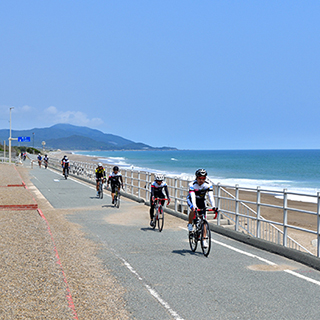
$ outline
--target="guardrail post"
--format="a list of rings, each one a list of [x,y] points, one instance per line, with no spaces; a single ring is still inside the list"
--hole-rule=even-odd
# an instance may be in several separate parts
[[[235,231],[239,231],[239,217],[238,212],[239,214],[239,185],[237,185],[239,184],[235,185]]]
[[[125,191],[127,194],[127,183],[128,179],[127,174],[127,170],[125,170]]]
[[[260,213],[261,193],[259,185],[257,188],[257,217],[256,232],[256,236],[257,238],[261,238],[261,224]]]
[[[177,211],[178,207],[178,199],[177,201],[178,193],[177,184],[178,180],[177,182],[177,177],[175,177],[174,180],[174,195],[175,201],[174,206],[174,210]]]
[[[140,182],[141,176],[140,171],[138,171],[138,196],[140,199],[140,186],[141,186]]]
[[[217,225],[220,225],[221,221],[220,209],[221,199],[220,200],[221,192],[221,188],[220,181],[217,185],[217,207],[219,210],[217,218]]]
[[[148,201],[150,197],[150,188],[151,174],[152,173],[148,172],[146,174],[146,182],[147,180],[146,185],[146,201]]]
[[[133,172],[131,169],[131,195],[133,195],[134,182],[132,181],[134,181],[133,176]]]
[[[317,256],[319,259],[320,253],[320,192],[318,192],[317,195]]]
[[[287,189],[284,189],[283,192],[283,229],[283,246],[287,247],[287,213]]]

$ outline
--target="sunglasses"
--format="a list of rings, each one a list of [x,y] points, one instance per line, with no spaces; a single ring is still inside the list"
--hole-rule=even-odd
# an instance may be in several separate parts
[[[204,177],[198,177],[199,180],[203,180],[203,181],[207,179]]]

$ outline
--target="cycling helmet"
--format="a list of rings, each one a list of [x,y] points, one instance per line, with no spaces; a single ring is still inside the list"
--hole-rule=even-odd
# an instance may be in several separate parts
[[[207,171],[204,169],[198,169],[195,173],[196,177],[206,177],[207,175]]]
[[[119,171],[119,167],[118,166],[114,166],[113,169],[113,171]]]
[[[102,163],[99,162],[98,165],[98,167],[102,167]]]
[[[163,181],[164,179],[164,175],[162,174],[155,174],[155,180],[158,181]]]

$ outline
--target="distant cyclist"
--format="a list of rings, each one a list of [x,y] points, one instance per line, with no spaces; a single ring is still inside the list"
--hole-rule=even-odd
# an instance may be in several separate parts
[[[188,226],[188,230],[192,232],[192,222],[194,218],[196,209],[202,209],[206,208],[205,199],[206,194],[208,194],[209,201],[211,206],[215,208],[215,202],[213,192],[213,186],[211,182],[207,180],[207,171],[204,169],[198,169],[195,173],[197,179],[189,184],[189,193],[187,197],[187,202],[191,210],[189,214],[188,220],[189,220]]]
[[[64,156],[64,157],[61,162],[62,164],[63,171],[63,175],[65,175],[65,170],[67,170],[67,175],[69,175],[70,164],[69,160],[67,156]]]
[[[155,179],[154,181],[151,185],[150,208],[150,218],[151,220],[149,225],[153,227],[154,210],[155,204],[155,198],[167,198],[168,200],[168,204],[167,202],[168,206],[170,202],[170,198],[167,184],[164,180],[164,175],[162,174],[155,174]],[[164,205],[164,201],[161,201],[161,204]]]
[[[107,187],[108,187],[110,183],[111,187],[112,203],[113,205],[114,203],[114,199],[116,188],[120,188],[121,185],[123,189],[123,183],[122,176],[119,170],[119,168],[118,166],[114,166],[113,168],[113,172],[109,176],[107,183]]]
[[[41,169],[42,158],[40,152],[37,157],[39,166]]]
[[[45,167],[46,169],[48,165],[48,157],[46,153],[43,159]]]
[[[105,170],[102,164],[103,163],[98,163],[98,167],[95,170],[96,180],[96,184],[97,196],[99,196],[99,187],[100,179],[102,179],[104,184],[106,181],[106,175]]]

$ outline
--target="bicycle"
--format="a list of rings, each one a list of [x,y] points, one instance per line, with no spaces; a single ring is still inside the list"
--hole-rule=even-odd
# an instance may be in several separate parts
[[[103,179],[99,178],[98,180],[99,186],[98,193],[98,197],[101,199],[103,199]]]
[[[44,160],[44,165],[46,170],[47,169],[48,163],[48,161]]]
[[[157,223],[158,225],[159,232],[161,232],[163,228],[164,222],[164,213],[162,205],[162,201],[165,201],[169,199],[163,198],[156,198],[154,199],[155,205],[155,213],[153,219],[153,224],[152,229],[155,229]]]
[[[120,208],[118,207],[120,207],[120,194],[121,196],[120,190],[120,186],[116,186],[114,198],[114,207]]]
[[[67,167],[68,168],[64,168],[63,173],[63,174],[65,178],[66,179],[67,179],[69,172],[69,168]]]
[[[213,219],[216,219],[218,213],[218,209],[216,208],[205,208],[203,209],[198,209],[196,210],[192,225],[193,226],[193,230],[189,232],[189,242],[192,253],[193,251],[194,253],[197,248],[198,241],[200,241],[203,254],[207,257],[209,255],[211,247],[211,232],[209,226],[209,224],[205,217],[206,211],[211,211],[215,212],[215,215]],[[205,240],[207,240],[207,244],[204,243]]]

